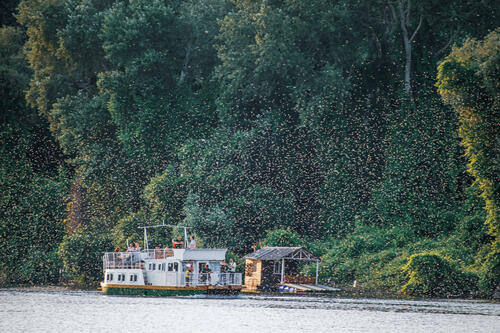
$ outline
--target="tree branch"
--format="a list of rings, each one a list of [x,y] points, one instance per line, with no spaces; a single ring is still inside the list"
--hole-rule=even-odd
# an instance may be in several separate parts
[[[449,47],[456,36],[458,34],[459,30],[458,28],[457,30],[453,32],[449,40],[446,44],[445,46],[444,46],[436,52],[434,53],[436,54],[433,55],[438,56],[443,52]]]
[[[407,0],[406,18],[406,22],[408,23],[410,19],[411,3],[411,1],[409,0]]]
[[[177,86],[180,86],[183,82],[185,78],[188,66],[190,55],[192,43],[190,39],[186,48],[186,53],[183,65],[183,70],[182,68],[181,73],[179,79],[177,83]]]
[[[412,42],[421,26],[423,19],[423,15],[420,15],[419,23],[416,29],[409,40],[411,42]]]

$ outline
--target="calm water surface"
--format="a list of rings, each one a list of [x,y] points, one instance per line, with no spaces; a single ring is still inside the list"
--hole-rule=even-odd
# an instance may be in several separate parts
[[[241,296],[230,298],[187,297],[183,298],[160,298],[104,296],[98,292],[58,290],[54,291],[0,290],[0,332],[216,332],[376,332],[500,332],[500,304],[475,301],[444,301],[437,300],[423,301],[281,296],[272,297],[254,296]]]

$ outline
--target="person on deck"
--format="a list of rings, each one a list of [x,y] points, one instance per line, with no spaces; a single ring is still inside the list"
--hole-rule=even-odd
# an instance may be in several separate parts
[[[176,240],[175,238],[172,242],[173,244],[173,248],[176,249],[184,248],[184,243],[181,238],[181,236],[178,236]]]
[[[132,241],[128,246],[127,251],[125,251],[129,254],[125,254],[122,258],[126,260],[125,262],[127,266],[128,265],[131,269],[130,264],[131,266],[134,258],[133,257],[136,250]]]
[[[233,273],[236,271],[236,262],[232,259],[234,258],[230,258],[228,266],[230,272]]]
[[[135,252],[136,250],[133,242],[131,242],[128,247],[126,252]]]
[[[185,280],[186,286],[189,286],[193,270],[194,270],[193,264],[190,260],[190,262],[186,263],[185,267],[186,269],[185,276]]]
[[[155,249],[154,254],[154,258],[157,259],[163,259],[164,257],[163,252],[159,246],[156,246]]]
[[[167,257],[173,256],[173,250],[168,247],[168,245],[167,245],[164,250],[164,256]]]
[[[221,273],[227,273],[229,269],[228,265],[226,261],[227,260],[223,260],[220,265],[221,265]]]
[[[205,264],[202,269],[201,272],[201,282],[204,283],[207,281],[207,277],[208,279],[208,283],[210,283],[210,274],[213,272],[210,269],[208,264]]]
[[[190,240],[191,238],[189,246],[190,249],[195,249],[196,247],[196,242],[193,235],[192,237],[191,235]]]

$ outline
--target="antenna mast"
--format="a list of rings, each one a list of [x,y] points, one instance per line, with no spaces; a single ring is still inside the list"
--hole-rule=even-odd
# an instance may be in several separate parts
[[[144,229],[144,248],[146,251],[149,250],[147,231],[148,228],[169,227],[175,228],[180,227],[184,228],[184,241],[186,248],[187,246],[187,229],[192,229],[192,227],[185,226],[173,225],[165,224],[165,220],[163,218],[162,224],[158,225],[148,226],[144,226],[138,227],[140,229]]]

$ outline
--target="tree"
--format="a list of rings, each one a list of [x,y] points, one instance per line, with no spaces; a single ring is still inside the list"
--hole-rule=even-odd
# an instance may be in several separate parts
[[[71,278],[75,282],[82,286],[91,286],[97,284],[102,278],[102,258],[103,252],[111,252],[113,248],[110,235],[97,230],[93,231],[85,228],[81,228],[71,235],[65,235],[59,246],[58,254],[62,259],[64,268],[66,272]]]
[[[388,2],[392,12],[395,21],[399,21],[402,33],[405,52],[405,72],[404,79],[405,93],[409,96],[411,93],[412,50],[412,43],[421,27],[423,18],[422,14],[419,15],[419,22],[412,32],[410,29],[410,23],[412,16],[411,8],[412,2],[411,0],[398,0],[394,2],[397,6],[396,9],[391,1]]]
[[[500,117],[499,79],[500,49],[500,33],[498,29],[479,41],[472,39],[467,41],[462,47],[454,49],[439,66],[437,87],[444,101],[452,106],[458,114],[460,119],[460,128],[459,133],[466,150],[466,155],[469,161],[468,170],[478,183],[481,190],[487,212],[486,222],[489,227],[489,233],[494,238],[489,254],[484,260],[485,275],[482,277],[483,289],[490,292],[499,283],[500,269],[500,221],[499,217],[500,195],[500,149],[498,143],[500,132],[498,121]]]
[[[0,190],[2,194],[0,201],[0,254],[3,258],[0,264],[0,284],[19,283],[56,283],[59,277],[59,266],[55,252],[64,232],[64,217],[68,176],[61,168],[60,154],[48,132],[47,125],[37,114],[35,110],[26,106],[23,92],[28,86],[30,71],[22,54],[23,34],[21,28],[4,27],[0,29],[0,79],[1,85],[0,108],[2,112],[0,120]]]

